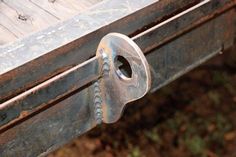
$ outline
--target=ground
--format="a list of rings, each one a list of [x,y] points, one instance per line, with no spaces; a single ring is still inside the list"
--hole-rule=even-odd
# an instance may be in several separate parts
[[[225,52],[178,79],[172,83],[138,101],[128,105],[122,117],[117,123],[109,125],[104,124],[92,130],[86,134],[76,139],[72,142],[50,154],[48,157],[153,157],[236,157],[236,48]]]

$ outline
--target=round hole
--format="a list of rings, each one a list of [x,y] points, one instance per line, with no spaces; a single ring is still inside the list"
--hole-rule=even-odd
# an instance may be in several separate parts
[[[114,64],[116,69],[116,72],[118,76],[124,79],[131,78],[132,76],[132,70],[130,65],[128,61],[123,57],[118,55],[119,56],[116,56],[114,60]]]

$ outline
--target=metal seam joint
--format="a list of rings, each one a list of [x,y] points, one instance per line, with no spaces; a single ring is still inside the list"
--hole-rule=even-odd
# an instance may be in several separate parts
[[[102,108],[102,103],[101,90],[99,86],[99,81],[96,81],[94,84],[94,104],[95,116],[96,122],[97,124],[101,124],[102,122],[103,115]]]
[[[97,124],[101,124],[103,120],[102,102],[103,102],[101,92],[100,86],[100,82],[99,80],[94,83],[94,100],[95,114],[96,122]],[[107,77],[109,76],[110,66],[109,59],[107,54],[103,52],[105,50],[101,49],[100,52],[100,53],[102,57],[102,75],[103,77]]]

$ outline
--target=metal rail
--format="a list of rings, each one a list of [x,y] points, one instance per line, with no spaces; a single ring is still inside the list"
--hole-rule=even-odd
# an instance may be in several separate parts
[[[18,117],[23,118],[34,112],[40,108],[42,108],[41,104],[48,104],[55,100],[59,99],[73,91],[101,77],[99,66],[98,63],[98,58],[93,58],[66,71],[32,88],[1,104],[0,105],[1,113],[10,113],[14,112],[16,114],[6,115],[5,120],[0,121],[0,125],[3,125]],[[195,16],[200,12],[206,9],[205,14],[208,11],[209,5],[212,5],[210,0],[205,0],[172,17],[167,20],[156,25],[133,37],[133,40],[141,47],[144,52],[148,52],[153,49],[164,43],[185,31],[197,25],[193,23],[190,28],[188,23],[197,22],[198,25],[199,21],[195,21],[205,15]],[[188,18],[188,22],[182,22],[179,26],[179,30],[182,32],[175,32],[171,30],[167,31],[169,34],[160,36],[168,38],[163,40],[159,43],[154,39],[161,35],[157,33],[164,31],[159,31],[164,25],[166,30],[168,26],[177,25],[173,23],[175,23],[184,18]],[[232,4],[228,4],[224,9],[230,8]]]
[[[101,78],[102,74],[100,63],[102,58],[99,56],[86,60],[94,54],[95,50],[93,45],[84,47],[84,42],[90,42],[99,40],[98,37],[112,30],[111,27],[119,32],[129,35],[145,54],[151,70],[152,79],[151,90],[153,91],[159,88],[195,67],[216,54],[233,45],[235,36],[235,6],[236,2],[232,0],[225,0],[181,1],[162,0],[164,1],[147,1],[140,3],[140,9],[129,12],[129,16],[111,23],[111,26],[106,25],[97,31],[87,35],[84,39],[82,37],[74,41],[75,36],[69,35],[70,39],[66,45],[58,48],[49,41],[48,47],[43,49],[47,54],[44,55],[39,53],[41,57],[35,59],[36,56],[31,56],[17,65],[9,64],[11,60],[7,61],[8,57],[6,56],[5,66],[1,61],[1,65],[7,67],[8,71],[1,69],[1,75],[0,82],[5,84],[1,87],[0,96],[0,118],[1,131],[0,138],[0,152],[5,156],[29,156],[47,153],[71,139],[94,127],[97,123],[96,116],[94,112],[94,89],[91,83]],[[29,37],[32,43],[45,37],[44,42],[53,37],[47,37],[45,32],[42,32],[36,36]],[[36,65],[32,77],[22,76],[32,65]],[[54,67],[42,69],[42,61],[49,61]],[[116,2],[110,1],[99,6],[100,8],[108,6],[115,7]],[[14,54],[22,51],[29,50],[33,47],[22,46],[22,49],[15,49]],[[135,18],[150,11],[150,15],[134,22]],[[78,51],[78,44],[80,51],[89,52],[77,56],[74,52]],[[13,45],[0,49],[5,51],[12,50]],[[69,23],[65,27],[73,27],[73,21],[66,21]],[[121,24],[130,25],[131,29],[127,26],[117,29]],[[133,6],[136,1],[124,1]],[[8,79],[14,74],[19,77],[12,79]],[[165,8],[157,14],[157,8]],[[95,34],[99,34],[97,38],[91,38]],[[71,30],[63,30],[69,34]],[[16,87],[11,85],[16,82]],[[171,6],[173,9],[165,9]],[[54,28],[47,31],[57,30]],[[60,31],[56,33],[66,33]],[[18,47],[22,43],[17,43]],[[39,67],[37,63],[41,63]],[[142,23],[144,19],[146,22]],[[63,26],[56,26],[59,28]],[[26,61],[28,58],[30,62]]]

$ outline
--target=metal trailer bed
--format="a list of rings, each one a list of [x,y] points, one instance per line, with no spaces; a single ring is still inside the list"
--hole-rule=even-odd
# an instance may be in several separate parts
[[[105,0],[70,0],[66,1],[60,0],[0,0],[0,156],[4,157],[17,156],[22,157],[43,156],[101,123],[112,123],[118,120],[126,103],[141,98],[148,91],[153,92],[177,78],[215,55],[234,45],[236,34],[236,0]],[[121,66],[128,63],[125,67]]]

